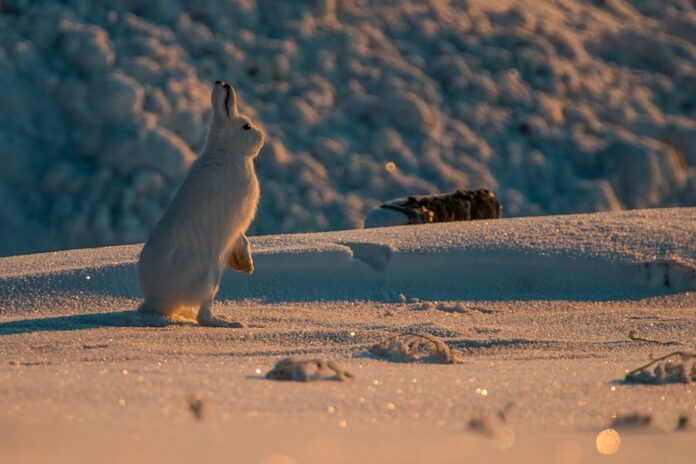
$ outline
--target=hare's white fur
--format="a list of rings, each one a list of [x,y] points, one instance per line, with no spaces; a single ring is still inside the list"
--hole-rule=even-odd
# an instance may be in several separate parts
[[[227,263],[235,269],[249,273],[254,272],[250,246],[245,233],[255,215],[260,192],[253,162],[264,142],[263,132],[247,118],[238,113],[234,89],[228,84],[217,80],[212,93],[213,113],[204,149],[193,164],[173,200],[152,232],[141,253],[139,263],[139,282],[146,300],[138,311],[158,313],[171,316],[184,311],[197,311],[197,320],[200,325],[226,327],[244,327],[242,323],[225,320],[212,315],[212,304],[219,287],[221,277]]]

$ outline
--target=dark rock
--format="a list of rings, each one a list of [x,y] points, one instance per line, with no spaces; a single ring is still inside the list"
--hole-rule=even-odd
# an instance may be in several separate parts
[[[440,194],[416,196],[389,201],[370,213],[365,222],[365,227],[378,227],[394,225],[419,224],[487,219],[496,219],[500,217],[501,205],[492,192],[482,189],[473,191],[465,190],[458,190],[449,194]]]

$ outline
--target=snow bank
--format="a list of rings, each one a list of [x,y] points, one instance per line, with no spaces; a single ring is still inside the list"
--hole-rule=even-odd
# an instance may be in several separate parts
[[[453,223],[321,233],[252,237],[256,270],[252,277],[227,271],[221,285],[219,300],[252,298],[268,301],[301,301],[354,299],[388,301],[445,300],[550,298],[589,299],[636,298],[644,296],[696,290],[696,208],[638,211]],[[0,260],[0,301],[24,303],[28,300],[87,293],[139,298],[136,267],[139,245],[5,258]]]
[[[450,2],[412,0],[363,2],[326,0],[279,2],[272,0],[219,0],[193,3],[176,0],[122,0],[113,2],[4,0],[0,6],[0,155],[4,161],[0,176],[0,255],[72,247],[142,242],[159,217],[203,141],[209,102],[209,84],[219,78],[235,83],[246,106],[266,127],[269,142],[257,162],[264,193],[253,232],[260,234],[359,228],[366,212],[389,198],[466,188],[489,188],[500,198],[507,216],[610,210],[694,204],[696,196],[696,9],[686,0],[613,1],[609,2],[484,1]]]

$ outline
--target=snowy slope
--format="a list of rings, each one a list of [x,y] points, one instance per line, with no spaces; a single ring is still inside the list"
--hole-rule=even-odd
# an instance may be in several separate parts
[[[692,205],[696,204],[696,9],[690,0],[466,0],[302,0],[215,0],[199,2],[172,0],[57,1],[3,0],[0,6],[0,155],[4,161],[0,180],[0,256],[57,249],[142,242],[156,222],[203,142],[210,105],[210,85],[219,78],[234,83],[244,106],[266,128],[268,143],[256,161],[263,192],[254,234],[289,233],[357,228],[371,208],[394,197],[466,188],[489,188],[501,199],[506,217]]]
[[[466,222],[307,234],[252,237],[256,270],[251,277],[227,271],[221,286],[220,299],[254,298],[270,301],[296,301],[320,299],[374,299],[393,302],[402,295],[406,298],[464,299],[557,298],[586,299],[632,297],[696,290],[696,208],[655,210]],[[136,267],[139,245],[88,250],[79,250],[0,259],[0,297],[6,301],[16,296],[26,299],[51,294],[79,292],[139,298]]]

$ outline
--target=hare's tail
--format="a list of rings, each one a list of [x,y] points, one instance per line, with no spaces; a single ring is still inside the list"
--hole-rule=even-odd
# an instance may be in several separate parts
[[[195,323],[195,317],[191,317],[187,314],[170,313],[168,310],[169,306],[157,300],[146,299],[136,310],[138,315],[139,323],[143,326],[158,327],[181,323]]]
[[[147,299],[138,307],[137,311],[140,313],[162,313],[161,308],[163,307],[159,303],[151,299]]]
[[[149,320],[166,321],[169,323],[183,322],[188,323],[192,322],[196,323],[196,311],[189,307],[183,306],[177,306],[165,301],[151,299],[147,299],[137,308],[137,313],[139,313],[141,318],[145,318]]]

